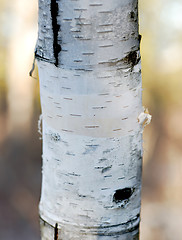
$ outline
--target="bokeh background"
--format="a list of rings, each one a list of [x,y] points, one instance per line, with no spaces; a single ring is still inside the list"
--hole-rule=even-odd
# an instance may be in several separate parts
[[[141,47],[143,87],[143,105],[148,108],[153,117],[152,122],[144,131],[144,152],[143,175],[141,235],[141,240],[182,240],[182,79],[182,0],[139,0],[140,32],[142,36]],[[0,0],[0,240],[40,240],[38,213],[38,204],[40,195],[41,177],[41,142],[37,128],[37,124],[40,113],[39,88],[36,69],[32,79],[28,75],[32,66],[34,49],[37,35],[37,0],[16,0],[10,1]]]

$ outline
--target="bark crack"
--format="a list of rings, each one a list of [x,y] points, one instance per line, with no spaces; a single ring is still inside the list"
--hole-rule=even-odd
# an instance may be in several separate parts
[[[58,224],[56,222],[54,230],[54,240],[58,240]]]
[[[61,52],[61,47],[58,42],[58,34],[60,29],[60,25],[58,23],[57,19],[59,10],[58,3],[57,4],[56,0],[51,0],[51,10],[50,8],[51,12],[52,21],[53,35],[53,50],[55,61],[55,66],[57,67],[59,63],[59,59],[58,57],[60,50]]]

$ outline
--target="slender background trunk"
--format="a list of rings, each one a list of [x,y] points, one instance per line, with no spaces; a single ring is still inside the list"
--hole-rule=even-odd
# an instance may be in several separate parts
[[[140,215],[141,172],[142,160],[142,126],[138,121],[138,117],[142,111],[142,98],[139,44],[140,38],[138,31],[138,0],[132,0],[106,0],[89,1],[85,0],[62,0],[58,1],[52,0],[39,0],[39,35],[35,54],[38,62],[43,123],[43,168],[42,189],[40,205],[42,240],[62,239],[60,240],[93,239],[109,240],[113,239],[130,240],[138,239]]]

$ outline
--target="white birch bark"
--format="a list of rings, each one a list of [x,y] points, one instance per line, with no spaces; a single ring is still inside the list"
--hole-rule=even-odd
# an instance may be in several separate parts
[[[138,0],[133,0],[39,0],[39,35],[35,54],[37,59],[39,72],[41,101],[43,121],[43,167],[42,190],[40,204],[40,211],[42,240],[76,240],[80,239],[89,240],[109,240],[114,239],[129,240],[138,239],[138,232],[140,217],[141,172],[142,160],[142,127],[138,120],[138,116],[142,111],[141,76],[138,27]]]

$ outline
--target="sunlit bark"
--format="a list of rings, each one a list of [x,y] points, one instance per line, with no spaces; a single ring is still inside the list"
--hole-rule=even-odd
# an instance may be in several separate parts
[[[36,50],[36,55],[39,71],[41,100],[43,120],[43,168],[42,189],[40,205],[42,240],[51,240],[55,239],[68,240],[84,239],[93,240],[99,239],[108,240],[114,239],[129,240],[138,239],[138,232],[140,217],[141,172],[142,158],[142,127],[138,121],[138,116],[142,111],[140,62],[138,24],[138,13],[137,0],[99,0],[95,1],[89,0],[61,0],[57,1],[45,0],[39,0],[39,35]]]

